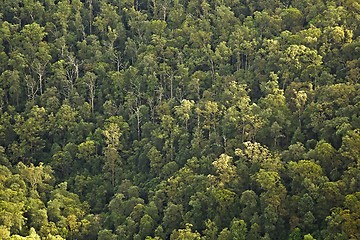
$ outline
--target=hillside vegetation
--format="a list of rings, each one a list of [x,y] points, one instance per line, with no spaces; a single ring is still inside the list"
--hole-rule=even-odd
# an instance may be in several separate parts
[[[162,240],[268,240],[272,239],[297,240],[325,239],[330,240],[360,239],[360,2],[355,0],[134,0],[0,0],[0,240],[40,239]]]

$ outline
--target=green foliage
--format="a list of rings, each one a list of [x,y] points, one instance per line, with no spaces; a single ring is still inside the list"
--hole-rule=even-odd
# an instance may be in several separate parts
[[[358,239],[360,172],[360,81],[360,8],[356,0],[337,1],[305,0],[180,1],[48,0],[5,0],[1,2],[0,19],[0,239],[300,239]]]
[[[175,239],[188,240],[200,240],[200,234],[196,232],[194,234],[191,230],[192,225],[190,224],[186,224],[186,229],[179,229],[173,232],[170,237],[171,240]]]

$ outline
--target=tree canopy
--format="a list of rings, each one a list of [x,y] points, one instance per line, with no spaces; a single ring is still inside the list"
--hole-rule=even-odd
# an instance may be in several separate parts
[[[223,1],[209,0],[193,1],[145,0],[125,1],[103,0],[2,0],[0,11],[0,239],[207,239],[295,239],[360,239],[360,57],[360,6],[357,0],[326,1],[316,0],[257,0]]]

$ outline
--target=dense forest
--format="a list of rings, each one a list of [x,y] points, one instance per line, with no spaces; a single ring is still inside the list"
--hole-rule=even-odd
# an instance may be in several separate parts
[[[9,240],[34,239],[77,239],[124,240],[128,239],[239,240],[268,240],[272,239],[301,240],[322,239],[331,240],[360,239],[360,4],[357,0],[59,0],[0,0],[0,239]]]

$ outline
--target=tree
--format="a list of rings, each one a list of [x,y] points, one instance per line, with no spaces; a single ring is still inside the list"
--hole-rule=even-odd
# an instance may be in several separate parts
[[[106,162],[105,161],[104,168],[110,170],[111,174],[111,182],[114,187],[117,177],[118,166],[121,164],[121,158],[118,152],[118,150],[120,150],[121,145],[120,138],[122,134],[122,133],[118,124],[114,123],[109,123],[103,131],[103,134],[105,138],[106,145],[107,145],[104,149],[104,154]]]
[[[207,240],[213,240],[217,239],[218,229],[215,223],[209,219],[205,221],[206,229],[204,231],[204,238]]]
[[[247,229],[246,224],[244,220],[240,220],[234,219],[233,220],[231,224],[230,230],[232,235],[232,239],[235,240],[245,240],[246,238],[247,233]]]
[[[19,158],[26,163],[29,163],[30,158],[34,157],[41,153],[42,149],[45,147],[45,143],[44,136],[48,129],[48,123],[47,116],[45,108],[37,106],[33,106],[28,114],[26,120],[23,116],[19,115],[15,116],[15,120],[14,131],[19,137],[20,142],[18,146],[13,145],[14,149],[19,146],[20,151],[15,156],[18,154]]]
[[[299,9],[291,7],[290,7],[283,10],[280,15],[282,19],[285,29],[294,31],[298,31],[303,27],[304,23],[304,17],[302,13]]]
[[[254,140],[258,130],[259,130],[264,123],[263,119],[257,112],[259,108],[256,103],[251,103],[250,97],[248,94],[246,85],[241,84],[237,84],[235,81],[231,81],[225,89],[224,98],[228,101],[227,104],[229,106],[224,114],[224,124],[229,125],[229,129],[224,129],[226,133],[232,129],[236,129],[240,135],[239,141],[242,142],[246,140]]]
[[[29,183],[32,191],[36,191],[38,187],[38,185],[43,185],[50,181],[52,178],[52,171],[50,167],[49,166],[45,166],[40,161],[39,166],[36,166],[36,168],[32,162],[29,167],[28,167],[21,162],[17,164],[18,171],[19,170],[20,171],[20,175],[24,178],[25,181]]]
[[[360,138],[360,134],[359,130],[355,130],[353,131],[349,131],[347,135],[343,138],[343,142],[340,152],[343,156],[347,158],[352,162],[358,165],[360,164]]]
[[[247,141],[243,143],[244,149],[237,148],[234,153],[238,156],[249,165],[251,170],[254,171],[260,170],[260,168],[266,171],[269,171],[277,173],[279,170],[283,168],[283,164],[280,160],[279,155],[271,153],[269,149],[261,145],[260,143]],[[253,174],[253,172],[250,173]]]
[[[219,104],[216,102],[208,100],[204,102],[201,106],[201,108],[196,108],[195,110],[199,115],[203,117],[203,129],[208,130],[209,140],[211,137],[212,132],[216,133],[216,127],[218,120],[217,120],[221,112],[219,108]]]
[[[226,185],[234,180],[236,176],[235,174],[236,172],[236,167],[233,165],[232,161],[232,157],[229,156],[225,154],[222,154],[219,158],[212,163],[215,168],[216,172],[219,176],[218,175],[217,183],[218,187],[222,188]]]
[[[266,11],[258,12],[260,11],[255,11],[254,14],[254,24],[260,36],[260,38],[270,38],[275,35],[280,31],[281,22],[281,18],[279,16],[275,15],[271,15]]]
[[[170,236],[173,230],[177,229],[182,226],[181,225],[182,221],[183,209],[182,205],[177,205],[170,202],[167,208],[165,209],[164,214],[163,223],[163,227],[164,227],[166,232],[165,232],[167,236]]]
[[[52,191],[50,199],[47,203],[48,218],[50,222],[54,222],[59,230],[59,234],[63,237],[70,239],[75,239],[85,235],[88,230],[87,227],[91,226],[84,218],[88,210],[88,204],[85,202],[81,202],[78,195],[72,193],[67,190],[67,182],[59,183],[56,188]]]
[[[317,239],[313,238],[311,234],[307,234],[305,235],[304,236],[304,240],[315,240]]]
[[[356,219],[359,214],[359,192],[353,193],[355,194],[346,195],[344,202],[344,208],[337,208],[333,209],[331,215],[327,217],[328,227],[328,235],[330,240],[334,236],[341,238],[356,238],[360,236],[357,230],[358,224],[356,221]]]
[[[337,155],[337,153],[333,146],[325,141],[321,141],[319,142],[318,142],[314,150],[310,151],[309,150],[308,156],[313,159],[318,160],[321,166],[324,170],[326,174],[329,178],[334,178],[339,170],[340,169],[338,169],[341,163]]]
[[[65,103],[61,105],[61,106],[57,112],[50,120],[50,132],[53,136],[55,141],[62,144],[63,146],[67,144],[65,143],[71,139],[72,139],[73,134],[72,133],[74,132],[79,119],[78,112],[74,108],[69,105]]]
[[[194,105],[194,101],[192,100],[183,99],[180,106],[175,106],[175,112],[182,121],[184,121],[185,125],[185,129],[188,130],[188,123],[191,115],[192,109]]]
[[[260,142],[269,142],[268,136],[271,135],[273,140],[272,147],[277,147],[282,141],[286,139],[287,132],[283,131],[286,129],[289,129],[291,125],[291,122],[289,118],[291,115],[290,109],[288,108],[286,98],[283,90],[279,88],[279,76],[272,71],[269,76],[271,78],[266,83],[262,83],[260,87],[265,96],[259,100],[259,105],[262,110],[262,114],[266,125],[260,129],[259,135],[263,138],[259,138],[263,141]]]
[[[39,235],[36,232],[34,228],[30,228],[29,233],[29,235],[25,237],[22,237],[18,235],[12,235],[10,239],[11,240],[27,239],[32,240],[39,240],[41,239]]]
[[[182,229],[174,230],[170,237],[171,240],[179,239],[182,240],[198,240],[202,239],[200,237],[201,235],[197,232],[193,233],[191,229],[192,225],[190,224],[186,224],[186,228],[184,229]]]
[[[228,228],[224,228],[219,234],[218,236],[218,240],[222,240],[231,239],[232,236],[230,230]]]
[[[149,151],[147,154],[148,159],[149,157],[150,162],[150,166],[151,170],[150,171],[154,173],[158,176],[161,172],[161,169],[164,165],[165,164],[162,156],[160,151],[157,150],[156,147],[153,146]]]
[[[150,216],[146,214],[141,218],[139,228],[139,234],[141,238],[145,238],[147,236],[153,235],[152,234],[154,230],[154,225],[155,227],[154,221],[151,216]]]
[[[236,66],[236,70],[244,69],[245,70],[249,69],[252,65],[252,61],[254,57],[255,51],[254,53],[254,49],[258,43],[257,38],[256,40],[255,33],[256,35],[255,29],[250,28],[246,25],[242,25],[237,27],[236,28],[230,35],[229,43],[234,55],[236,56],[236,60],[237,62]]]
[[[247,191],[242,192],[240,199],[240,203],[242,207],[242,211],[240,215],[242,219],[244,219],[247,224],[248,222],[248,224],[252,221],[253,217],[258,211],[258,197],[256,193],[254,191],[250,190],[245,190]]]
[[[2,0],[0,11],[0,238],[9,239],[189,239],[312,239],[357,239],[357,196],[360,186],[360,115],[360,29],[359,0],[324,1],[320,0],[224,0],[220,1],[148,0]]]
[[[41,199],[36,196],[31,196],[28,200],[28,205],[29,205],[27,210],[28,220],[28,224],[36,229],[40,230],[38,235],[43,235],[43,233],[41,230],[43,230],[45,226],[49,226],[47,211],[45,205],[41,200]],[[36,195],[33,192],[32,195]]]
[[[2,79],[3,84],[1,84],[2,88],[4,89],[8,89],[9,99],[5,99],[7,100],[9,104],[13,104],[18,106],[20,102],[21,87],[20,82],[20,74],[18,70],[12,70],[14,71],[7,70],[2,73],[0,78]]]
[[[26,56],[26,61],[28,65],[35,75],[37,76],[39,84],[35,88],[39,90],[40,94],[44,93],[43,92],[43,86],[45,74],[46,67],[50,60],[51,60],[51,56],[49,52],[50,48],[48,44],[43,40],[47,34],[44,27],[40,27],[40,25],[34,22],[30,24],[24,26],[24,27],[21,31],[21,35],[23,43],[23,48],[22,48],[24,56]],[[30,90],[33,92],[34,94],[34,90]]]
[[[94,102],[95,96],[96,84],[96,80],[97,76],[93,73],[91,72],[87,72],[83,78],[83,80],[88,92],[89,100],[91,108],[91,112],[94,113]]]
[[[117,239],[117,235],[113,233],[111,232],[113,231],[106,229],[102,229],[104,230],[99,231],[98,235],[98,239],[101,240],[113,240]]]
[[[308,160],[301,160],[298,162],[289,162],[288,167],[289,171],[287,172],[292,179],[292,183],[291,183],[293,191],[299,193],[303,193],[308,192],[313,198],[317,198],[319,195],[319,189],[322,184],[327,181],[327,178],[323,176],[323,172],[321,166],[312,161]]]
[[[290,45],[283,53],[282,57],[280,59],[280,67],[283,69],[281,73],[282,78],[281,79],[283,83],[283,90],[289,82],[296,80],[303,80],[308,82],[312,82],[316,86],[316,82],[317,72],[322,64],[322,56],[319,55],[317,51],[309,48],[303,45]],[[313,71],[307,71],[311,69]]]
[[[3,199],[0,203],[0,210],[2,213],[0,216],[0,224],[2,229],[4,233],[9,235],[15,233],[20,233],[25,225],[25,220],[24,214],[26,211],[26,191],[27,193],[26,185],[19,175],[13,175],[9,169],[4,166],[0,166],[1,175],[0,180],[0,193],[1,199]]]

